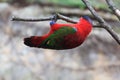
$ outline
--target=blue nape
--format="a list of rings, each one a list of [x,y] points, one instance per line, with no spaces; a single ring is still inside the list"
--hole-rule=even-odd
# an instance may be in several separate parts
[[[51,21],[50,24],[51,25],[55,24],[55,21]]]
[[[81,17],[83,17],[83,18],[87,20],[92,24],[92,21],[90,17],[86,15]]]

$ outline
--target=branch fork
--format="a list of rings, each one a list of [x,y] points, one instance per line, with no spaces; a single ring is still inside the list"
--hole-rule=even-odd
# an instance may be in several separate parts
[[[98,14],[95,10],[91,5],[89,2],[89,0],[82,0],[83,2],[87,7],[91,13],[99,23],[95,24],[97,23],[93,24],[93,27],[102,28],[106,29],[116,41],[120,46],[120,37],[111,27],[111,25],[110,25],[100,16]],[[76,23],[78,22],[66,16],[62,15],[58,13],[56,14],[51,17],[44,18],[34,19],[26,19],[13,16],[12,19],[12,21],[18,21],[31,22],[29,21],[33,22],[42,21],[47,21],[55,19],[56,21],[60,19],[64,20],[65,21],[72,23]],[[109,7],[118,18],[120,21],[120,10],[118,9],[114,6],[113,5],[112,0],[106,0],[106,2],[107,2]]]

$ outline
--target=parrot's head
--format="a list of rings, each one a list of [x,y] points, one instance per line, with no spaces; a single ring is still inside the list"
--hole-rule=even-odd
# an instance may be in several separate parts
[[[87,36],[91,31],[92,29],[92,25],[93,27],[92,21],[89,16],[82,16],[79,21],[78,24],[79,28],[80,26],[83,31],[83,34]]]
[[[86,15],[82,16],[82,18],[83,18],[92,24],[92,21],[90,17]]]

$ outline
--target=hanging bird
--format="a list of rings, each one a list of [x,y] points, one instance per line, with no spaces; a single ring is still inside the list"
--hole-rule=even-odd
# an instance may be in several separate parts
[[[51,28],[50,29],[49,33],[46,34],[42,36],[32,36],[24,39],[24,44],[31,47],[43,48],[48,49],[54,49],[58,50],[71,49],[77,47],[82,44],[90,32],[91,32],[92,28],[92,23],[91,19],[87,16],[82,16],[79,21],[78,23],[74,24],[62,24],[56,23],[53,19],[50,23]]]

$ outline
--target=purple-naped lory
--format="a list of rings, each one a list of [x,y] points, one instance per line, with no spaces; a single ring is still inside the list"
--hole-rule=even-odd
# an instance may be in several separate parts
[[[67,23],[65,24],[56,23],[55,21],[51,21],[50,24],[51,28],[50,26],[50,31],[46,34],[42,36],[32,36],[24,39],[24,44],[31,47],[43,48],[48,49],[54,49],[58,50],[71,49],[77,47],[82,44],[90,32],[91,32],[92,28],[92,23],[91,19],[87,16],[82,16],[79,21],[80,22],[78,22],[74,24]]]

